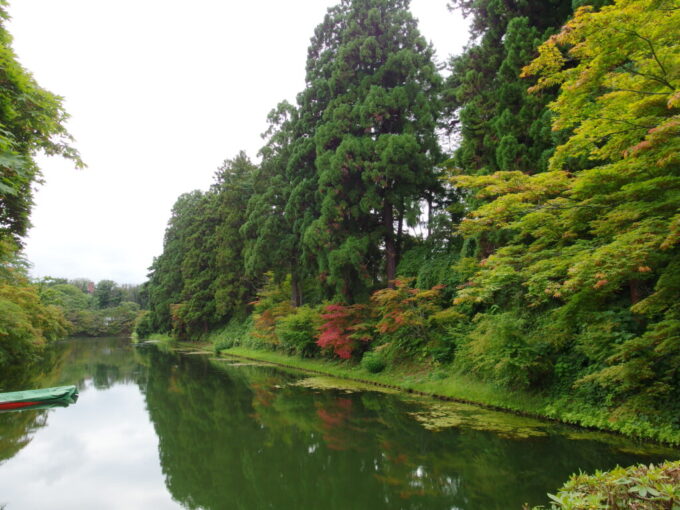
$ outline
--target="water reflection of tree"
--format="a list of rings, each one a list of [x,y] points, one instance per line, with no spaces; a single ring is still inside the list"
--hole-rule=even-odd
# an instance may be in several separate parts
[[[100,339],[77,339],[56,343],[46,352],[44,358],[38,363],[3,373],[0,382],[0,387],[7,391],[41,388],[65,385],[77,385],[82,391],[90,380],[97,389],[105,389],[117,383],[131,383],[144,384],[145,378],[143,366],[143,358],[131,346],[129,340],[118,338],[102,338]],[[48,410],[25,410],[0,413],[0,463],[13,457],[22,449],[29,444],[36,431],[48,423]]]
[[[334,508],[482,509],[521,508],[523,502],[539,503],[573,471],[639,460],[630,456],[613,454],[603,443],[574,443],[561,436],[508,438],[489,431],[466,429],[428,431],[408,413],[419,408],[419,404],[403,402],[399,397],[371,392],[349,393],[339,390],[316,391],[288,384],[294,377],[277,370],[259,367],[245,367],[217,370],[203,359],[151,353],[149,378],[146,390],[147,406],[159,437],[160,458],[167,485],[174,498],[189,508],[278,508]]]
[[[35,432],[46,425],[47,419],[47,410],[25,410],[13,412],[0,412],[0,464],[13,457],[29,444]],[[49,386],[54,374],[64,362],[66,356],[63,348],[56,346],[46,351],[40,361],[30,365],[14,366],[3,372],[0,378],[0,390],[5,391],[12,391]]]
[[[22,449],[29,444],[35,431],[46,424],[47,413],[43,411],[32,410],[19,413],[0,413],[0,464],[13,457]]]
[[[70,340],[65,342],[67,354],[59,372],[59,379],[62,384],[76,384],[82,390],[90,381],[96,389],[103,390],[119,383],[126,384],[134,383],[143,384],[145,377],[144,356],[130,343],[129,339],[112,337],[110,338],[86,338]]]

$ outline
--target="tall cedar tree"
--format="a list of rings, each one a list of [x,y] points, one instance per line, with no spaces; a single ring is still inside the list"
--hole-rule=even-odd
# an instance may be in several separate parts
[[[344,7],[340,5],[329,9],[323,21],[316,29],[310,43],[306,65],[305,89],[297,96],[297,107],[292,124],[292,142],[290,148],[290,156],[287,162],[285,176],[286,181],[290,183],[290,191],[284,212],[291,228],[294,244],[295,265],[291,272],[291,286],[294,304],[300,304],[302,300],[302,279],[312,277],[318,294],[328,293],[328,288],[319,277],[319,260],[316,243],[310,241],[314,236],[308,234],[314,221],[320,216],[321,197],[318,191],[317,150],[315,140],[317,131],[323,123],[324,113],[333,97],[331,82],[334,67],[340,47],[339,43],[344,26],[341,20]]]
[[[284,100],[268,115],[269,129],[264,135],[268,143],[261,149],[262,163],[256,180],[254,194],[248,205],[248,217],[241,231],[246,238],[245,257],[246,270],[253,278],[271,270],[278,281],[291,274],[291,301],[296,307],[303,303],[302,284],[304,278],[318,274],[314,243],[304,242],[305,233],[319,214],[318,180],[317,176],[315,134],[331,98],[329,82],[339,46],[338,42],[343,25],[339,21],[342,8],[337,6],[329,9],[322,23],[316,28],[309,47],[306,68],[306,87],[297,97],[297,108]]]
[[[535,57],[537,46],[567,20],[572,12],[572,0],[454,0],[449,4],[450,8],[460,8],[465,16],[471,16],[471,30],[472,42],[462,54],[453,58],[450,63],[451,74],[446,82],[444,98],[448,127],[458,134],[459,146],[454,154],[454,164],[471,174],[488,173],[498,170],[518,170],[530,173],[545,170],[555,144],[551,130],[550,114],[545,106],[554,96],[555,90],[546,90],[539,94],[530,95],[526,91],[529,84],[519,77],[521,69]]]
[[[218,276],[217,267],[217,253],[219,248],[216,233],[222,221],[218,207],[219,198],[214,189],[202,194],[193,208],[189,210],[188,224],[189,228],[186,233],[185,244],[181,266],[182,286],[181,301],[172,308],[175,333],[179,338],[197,338],[208,333],[209,329],[217,324],[216,317],[216,303],[213,285]]]
[[[148,295],[151,321],[154,330],[160,332],[168,332],[171,327],[171,306],[181,302],[181,296],[183,288],[182,263],[185,254],[188,250],[188,238],[193,227],[191,211],[197,207],[202,198],[202,194],[199,190],[180,195],[174,204],[169,222],[165,232],[163,251],[153,262],[148,275],[149,280],[145,285],[145,290]]]
[[[243,311],[244,307],[253,297],[255,284],[252,277],[246,274],[244,259],[245,242],[240,230],[246,220],[247,206],[252,195],[257,168],[242,150],[234,159],[226,160],[215,175],[215,183],[211,190],[216,197],[216,213],[218,220],[214,235],[215,251],[215,266],[216,276],[211,285],[211,293],[214,297],[216,309],[215,319],[220,322],[224,322],[230,317]]]
[[[260,279],[266,272],[273,272],[278,282],[291,274],[291,300],[294,306],[302,305],[301,279],[305,272],[302,256],[300,223],[304,221],[305,215],[313,215],[313,190],[305,195],[312,197],[298,205],[296,198],[302,188],[309,187],[306,176],[313,175],[313,164],[300,162],[300,157],[293,159],[292,153],[304,143],[304,138],[296,138],[296,130],[301,124],[298,120],[298,110],[285,100],[269,113],[268,121],[270,126],[265,135],[267,142],[260,152],[262,160],[253,183],[253,193],[247,205],[246,220],[241,228],[241,232],[245,239],[244,256],[246,274],[253,279]]]
[[[380,281],[379,272],[383,271],[383,284],[388,284],[395,276],[400,244],[406,218],[416,216],[427,190],[435,186],[434,166],[440,155],[435,129],[439,110],[437,96],[441,80],[432,59],[433,51],[417,31],[417,24],[408,10],[409,0],[345,0],[331,12],[315,36],[326,41],[323,49],[316,56],[323,64],[313,88],[328,104],[322,114],[314,134],[318,180],[318,193],[321,198],[320,215],[307,230],[304,241],[316,251],[320,273],[334,292],[349,303],[366,298],[368,290]]]

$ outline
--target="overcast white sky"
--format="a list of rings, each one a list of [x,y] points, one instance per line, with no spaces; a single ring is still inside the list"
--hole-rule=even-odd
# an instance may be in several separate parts
[[[244,149],[255,160],[266,125],[266,115],[282,98],[292,101],[303,88],[306,50],[314,29],[335,0],[252,0],[245,2],[210,0],[12,0],[9,11],[12,18],[9,27],[19,59],[43,87],[65,98],[65,107],[71,116],[67,125],[88,168],[74,171],[72,163],[56,158],[39,159],[46,181],[36,194],[32,220],[33,226],[26,243],[26,255],[34,265],[33,275],[115,280],[120,283],[142,283],[153,258],[161,253],[163,236],[173,202],[181,193],[208,187],[219,164]],[[440,62],[461,51],[468,38],[467,25],[458,12],[448,13],[445,0],[412,0],[412,11],[419,20],[421,33],[435,45]]]

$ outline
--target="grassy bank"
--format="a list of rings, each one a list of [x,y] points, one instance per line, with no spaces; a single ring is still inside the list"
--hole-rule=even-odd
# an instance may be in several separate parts
[[[370,373],[359,365],[341,361],[302,358],[278,352],[252,349],[238,346],[222,350],[225,354],[247,358],[318,373],[361,381],[439,398],[477,404],[482,406],[555,421],[623,434],[627,436],[675,445],[680,444],[680,430],[670,426],[653,426],[645,416],[626,417],[613,420],[607,410],[586,407],[581,404],[564,400],[554,401],[545,396],[510,390],[477,380],[464,374],[433,370],[428,366],[410,365],[392,366],[377,374]]]

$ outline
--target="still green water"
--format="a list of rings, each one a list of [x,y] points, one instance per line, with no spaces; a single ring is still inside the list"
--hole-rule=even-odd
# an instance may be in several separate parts
[[[545,504],[547,492],[554,492],[571,473],[678,457],[678,452],[627,440],[460,405],[410,398],[324,378],[231,360],[214,360],[213,356],[161,351],[153,345],[134,347],[122,339],[78,339],[60,343],[39,371],[0,376],[0,390],[7,391],[28,387],[77,384],[81,393],[77,403],[64,409],[0,413],[0,510],[42,509],[257,509],[300,510],[405,509],[520,510],[523,503]]]

